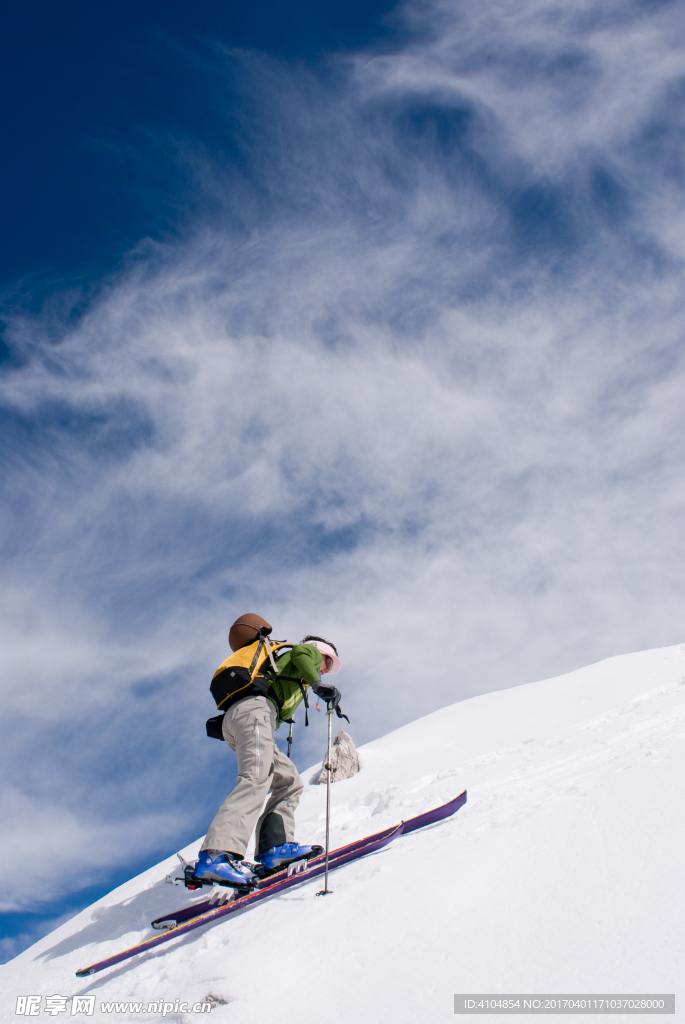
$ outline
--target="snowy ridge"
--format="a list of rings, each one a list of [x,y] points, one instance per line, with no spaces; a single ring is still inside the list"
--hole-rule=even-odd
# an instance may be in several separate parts
[[[682,975],[685,905],[681,875],[685,760],[685,645],[613,658],[558,678],[485,695],[445,708],[361,748],[361,773],[333,786],[332,845],[341,845],[429,809],[468,789],[470,801],[455,818],[401,838],[380,853],[339,869],[330,881],[335,896],[316,900],[316,881],[89,979],[75,979],[75,970],[150,936],[149,920],[185,904],[190,896],[162,881],[177,862],[174,856],[119,887],[2,968],[2,1020],[14,1019],[17,994],[95,994],[97,1001],[194,1002],[213,997],[212,1020],[242,1022],[405,1021],[452,1019],[455,992],[676,993]],[[319,842],[324,833],[325,790],[319,786],[306,786],[298,815],[298,838]],[[163,1020],[153,1011],[118,1016],[129,1021]],[[164,1019],[187,1022],[202,1018],[173,1010]],[[181,851],[187,859],[197,854],[199,839]],[[303,774],[306,781],[317,774],[318,766]]]

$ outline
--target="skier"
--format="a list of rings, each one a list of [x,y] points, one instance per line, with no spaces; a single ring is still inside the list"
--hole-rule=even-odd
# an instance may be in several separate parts
[[[321,676],[338,672],[342,665],[335,646],[319,637],[307,636],[301,643],[290,648],[274,661],[272,651],[277,653],[280,645],[267,640],[272,627],[258,615],[250,612],[237,619],[229,631],[229,645],[234,653],[215,673],[211,688],[218,705],[228,709],[222,723],[222,736],[238,756],[238,775],[235,787],[225,800],[210,825],[194,871],[196,877],[236,886],[250,884],[257,877],[244,859],[250,835],[257,821],[255,858],[268,870],[311,855],[316,848],[294,842],[294,814],[304,787],[294,764],[275,744],[274,733],[283,722],[291,719],[295,709],[306,695],[308,686],[323,700],[332,701],[339,714],[340,692],[333,686],[321,683]],[[266,668],[254,667],[260,655]],[[272,793],[262,811],[262,806],[269,789]],[[230,676],[232,689],[221,681]]]

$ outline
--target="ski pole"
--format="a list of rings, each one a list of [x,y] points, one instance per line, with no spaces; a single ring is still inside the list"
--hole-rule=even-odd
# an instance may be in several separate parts
[[[333,701],[327,701],[328,731],[328,743],[326,761],[323,768],[327,771],[326,783],[327,787],[326,802],[326,829],[325,852],[325,873],[324,888],[315,895],[324,895],[332,893],[328,888],[329,856],[330,807],[331,763],[332,727]]]

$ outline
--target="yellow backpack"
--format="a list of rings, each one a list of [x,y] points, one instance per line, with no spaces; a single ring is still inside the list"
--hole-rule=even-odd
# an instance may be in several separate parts
[[[284,648],[291,649],[293,645],[285,642],[273,642],[266,636],[261,636],[257,641],[236,651],[219,666],[212,679],[210,690],[218,708],[225,711],[238,699],[249,695],[253,692],[257,694],[265,694],[269,686],[261,672],[268,658],[275,674],[276,668],[273,653]]]

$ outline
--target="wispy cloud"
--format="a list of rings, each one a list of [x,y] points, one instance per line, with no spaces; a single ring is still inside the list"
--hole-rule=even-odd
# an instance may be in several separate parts
[[[202,737],[209,675],[224,656],[226,623],[248,607],[266,615],[291,639],[311,630],[335,637],[346,665],[340,681],[358,742],[464,696],[553,674],[619,652],[682,639],[683,384],[682,8],[675,4],[488,3],[411,4],[403,9],[411,39],[397,52],[366,52],[307,67],[285,66],[258,54],[217,52],[196,71],[215,80],[217,107],[238,89],[231,159],[215,139],[175,141],[197,184],[198,219],[177,243],[142,245],[70,320],[59,301],[36,316],[14,301],[7,336],[15,354],[3,378],[6,521],[2,579],[9,784],[35,803],[16,817],[15,845],[54,835],[54,814],[64,822],[54,849],[53,891],[78,845],[106,846],[112,864],[156,836],[159,847],[207,820],[228,783],[230,760]],[[300,765],[318,756],[322,731],[299,737]]]

